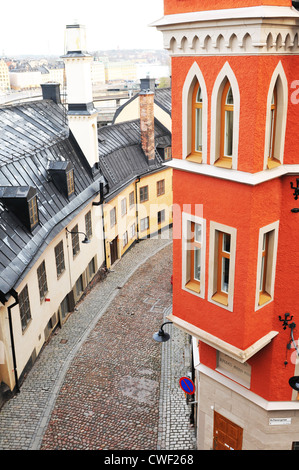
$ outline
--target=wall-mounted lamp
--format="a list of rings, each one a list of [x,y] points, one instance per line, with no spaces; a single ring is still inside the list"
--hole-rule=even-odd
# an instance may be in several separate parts
[[[73,233],[73,234],[75,233],[84,235],[85,239],[84,237],[84,240],[82,240],[82,243],[86,244],[90,243],[90,238],[89,240],[87,236],[84,232],[76,231],[69,231],[66,227],[66,231],[71,234]]]
[[[297,184],[296,188],[293,184],[293,182],[290,182],[291,188],[295,190],[294,191],[293,195],[295,200],[297,200],[299,196],[299,178],[296,179],[296,186]]]
[[[163,326],[167,324],[171,324],[174,322],[166,322],[162,324],[158,332],[154,333],[153,338],[156,342],[165,342],[169,340],[170,339],[170,335],[166,332],[163,330]]]
[[[279,318],[279,322],[280,320],[283,324],[283,328],[284,330],[288,327],[290,328],[291,332],[290,334],[291,338],[288,344],[287,345],[287,349],[291,349],[293,342],[293,344],[298,356],[299,356],[299,350],[294,339],[294,334],[293,332],[296,327],[296,325],[293,321],[292,323],[293,316],[290,316],[290,314],[286,312],[283,319],[280,315]]]

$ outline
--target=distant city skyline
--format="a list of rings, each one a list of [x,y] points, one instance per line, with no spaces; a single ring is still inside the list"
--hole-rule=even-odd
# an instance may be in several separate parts
[[[89,0],[84,1],[80,0],[52,0],[48,3],[41,3],[37,0],[16,0],[13,4],[13,16],[10,11],[12,7],[4,7],[3,21],[0,30],[0,55],[12,56],[23,55],[62,55],[64,51],[65,26],[75,21],[86,26],[87,40],[87,47],[89,51],[113,49],[163,49],[162,33],[148,25],[163,16],[163,0],[153,0],[149,2],[144,0]]]

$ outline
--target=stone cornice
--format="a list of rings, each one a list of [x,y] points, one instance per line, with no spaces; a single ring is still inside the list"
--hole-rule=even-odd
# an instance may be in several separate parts
[[[168,15],[151,24],[163,32],[164,46],[173,56],[190,55],[223,55],[258,54],[290,54],[299,53],[298,39],[299,25],[299,12],[293,8],[285,7],[256,7],[198,12],[173,15]]]

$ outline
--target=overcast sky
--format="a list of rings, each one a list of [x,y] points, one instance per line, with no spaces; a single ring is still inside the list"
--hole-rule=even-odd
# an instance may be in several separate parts
[[[59,55],[64,54],[64,33],[66,24],[72,24],[75,20],[86,26],[88,52],[103,49],[130,49],[134,48],[143,49],[163,49],[162,33],[147,25],[163,16],[163,0],[50,0],[46,2],[39,0],[16,0],[12,2],[6,2],[2,7],[0,35],[0,55],[34,54]]]

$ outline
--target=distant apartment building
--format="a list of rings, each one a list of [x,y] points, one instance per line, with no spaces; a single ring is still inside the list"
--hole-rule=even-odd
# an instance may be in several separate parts
[[[36,88],[40,86],[41,84],[49,82],[54,82],[59,83],[62,87],[64,83],[64,65],[50,66],[46,66],[44,65],[33,70],[29,70],[17,69],[9,72],[9,77],[10,85],[11,89],[16,90],[20,90]]]
[[[11,89],[16,90],[29,89],[38,87],[41,83],[41,72],[39,71],[29,71],[15,70],[11,72],[9,72],[9,76],[10,84]]]
[[[114,62],[107,62],[105,65],[105,76],[106,82],[118,80],[133,80],[133,81],[137,79],[137,68],[136,64],[131,61],[118,61]]]
[[[105,83],[105,66],[103,62],[102,61],[94,60],[91,64],[91,79],[93,84],[104,83]]]
[[[8,67],[4,60],[0,60],[0,92],[5,92],[9,90],[10,89],[9,72]]]

